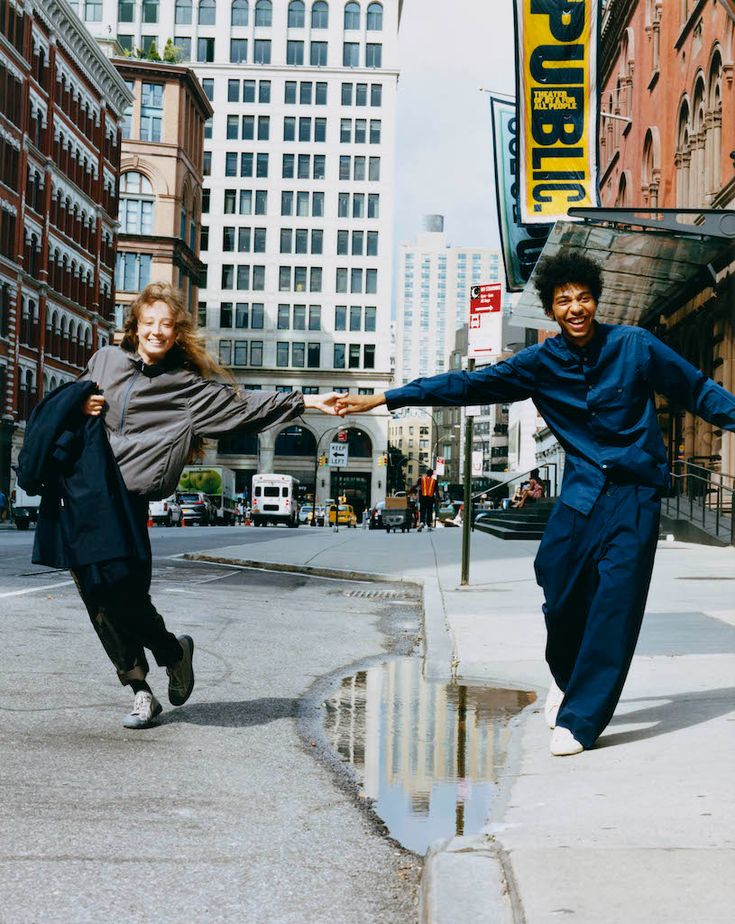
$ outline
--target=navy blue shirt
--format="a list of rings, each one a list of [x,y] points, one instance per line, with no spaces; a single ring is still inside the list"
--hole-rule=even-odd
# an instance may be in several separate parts
[[[454,406],[511,402],[531,398],[567,454],[561,500],[587,515],[608,481],[649,486],[663,492],[669,485],[669,466],[655,409],[654,392],[662,393],[675,405],[688,410],[719,427],[735,432],[735,398],[642,327],[595,324],[595,336],[582,348],[575,347],[561,334],[524,350],[506,360],[473,372],[457,371],[417,380],[386,392],[387,405],[390,410],[406,406]]]

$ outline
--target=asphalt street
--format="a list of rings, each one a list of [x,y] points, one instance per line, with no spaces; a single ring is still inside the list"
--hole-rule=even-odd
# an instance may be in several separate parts
[[[328,746],[322,728],[323,700],[348,674],[412,647],[419,630],[419,607],[393,606],[388,595],[355,596],[356,583],[222,567],[177,559],[181,553],[295,535],[292,530],[220,528],[151,531],[155,564],[153,596],[173,631],[190,633],[195,638],[197,686],[190,702],[178,709],[167,706],[165,672],[154,666],[149,680],[164,706],[160,727],[131,733],[120,726],[133,697],[118,684],[67,574],[29,566],[32,533],[0,532],[0,616],[4,633],[0,659],[0,779],[4,798],[0,824],[0,922],[91,922],[120,917],[134,923],[198,920],[260,924],[402,924],[416,920],[416,892],[422,862],[385,837],[376,818],[365,809]]]

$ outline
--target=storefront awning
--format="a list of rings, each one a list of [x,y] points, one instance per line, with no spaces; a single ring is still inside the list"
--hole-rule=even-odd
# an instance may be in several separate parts
[[[562,248],[575,248],[600,263],[603,269],[603,292],[598,309],[597,318],[606,323],[646,324],[660,315],[670,315],[707,286],[713,286],[719,272],[735,261],[735,212],[714,209],[700,210],[648,210],[582,208],[569,210],[570,217],[582,219],[556,222],[540,256],[554,255]],[[509,319],[515,325],[543,329],[551,326],[534,288],[535,269]]]

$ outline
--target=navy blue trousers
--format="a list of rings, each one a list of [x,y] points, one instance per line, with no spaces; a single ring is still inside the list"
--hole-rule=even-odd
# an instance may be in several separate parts
[[[545,594],[544,613],[547,631],[546,661],[557,684],[565,694],[557,718],[557,725],[568,728],[585,749],[592,746],[612,717],[623,688],[637,642],[646,603],[659,532],[660,500],[656,490],[638,485],[608,485],[587,517],[560,501],[550,517],[535,562],[536,577]]]

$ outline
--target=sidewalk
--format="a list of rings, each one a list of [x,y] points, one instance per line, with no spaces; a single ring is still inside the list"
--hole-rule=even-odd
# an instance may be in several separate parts
[[[251,562],[254,553],[265,566],[371,573],[424,584],[426,671],[439,678],[453,675],[465,684],[492,682],[535,690],[541,700],[525,711],[485,833],[435,845],[427,856],[422,885],[422,921],[432,924],[484,924],[488,922],[539,924],[573,916],[581,924],[729,923],[735,903],[735,813],[733,809],[735,753],[732,688],[735,675],[735,550],[661,542],[641,639],[616,716],[594,749],[572,758],[551,758],[541,706],[548,682],[540,592],[532,573],[537,542],[504,542],[480,533],[473,534],[471,586],[459,588],[460,530],[441,529],[429,534],[387,535],[380,531],[318,529],[265,543],[216,550],[215,558]]]

